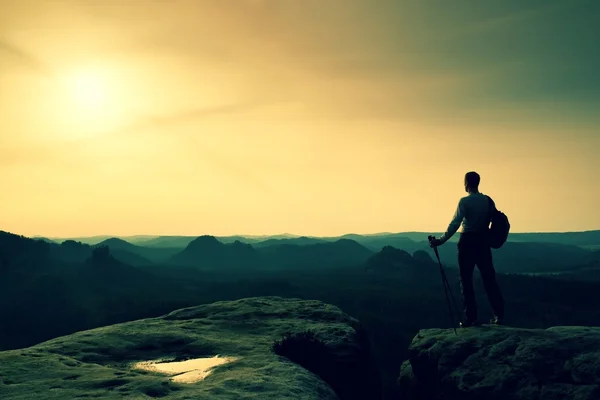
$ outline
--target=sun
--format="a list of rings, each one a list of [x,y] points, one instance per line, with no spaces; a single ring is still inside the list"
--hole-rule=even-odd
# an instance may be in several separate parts
[[[81,108],[91,110],[100,107],[105,107],[109,100],[109,84],[105,75],[97,71],[78,71],[70,74],[67,78],[67,86],[73,101]]]
[[[77,69],[63,71],[61,82],[62,86],[60,114],[66,130],[61,134],[77,139],[83,139],[114,131],[123,125],[124,117],[123,97],[119,89],[122,85],[118,74],[109,68],[93,67],[85,68],[81,67]]]

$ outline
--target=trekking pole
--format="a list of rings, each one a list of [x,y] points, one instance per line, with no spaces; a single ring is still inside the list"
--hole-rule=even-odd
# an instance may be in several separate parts
[[[456,327],[455,323],[454,314],[452,309],[451,300],[458,314],[458,308],[454,299],[447,277],[443,268],[437,247],[433,247],[435,253],[438,260],[441,275],[448,307],[451,322],[455,335],[457,335]],[[428,238],[430,242],[435,237],[429,236]]]

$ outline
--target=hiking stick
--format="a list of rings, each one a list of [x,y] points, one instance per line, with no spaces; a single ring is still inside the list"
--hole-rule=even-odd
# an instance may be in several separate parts
[[[457,335],[456,327],[455,322],[454,315],[450,299],[454,305],[454,307],[458,315],[458,308],[454,299],[447,277],[443,268],[437,247],[433,247],[438,261],[441,275],[448,307],[451,322],[455,335]],[[432,237],[430,235],[429,239],[431,242]]]

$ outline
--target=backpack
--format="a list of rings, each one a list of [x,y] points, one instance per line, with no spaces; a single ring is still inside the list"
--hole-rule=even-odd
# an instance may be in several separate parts
[[[507,240],[510,228],[510,224],[507,216],[503,213],[497,209],[492,199],[487,195],[491,210],[491,225],[488,231],[488,238],[490,247],[494,249],[500,249]]]

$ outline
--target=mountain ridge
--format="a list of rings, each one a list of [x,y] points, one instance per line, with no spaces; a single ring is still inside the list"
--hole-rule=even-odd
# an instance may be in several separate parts
[[[428,235],[440,236],[443,232],[411,231],[404,232],[385,232],[369,234],[361,234],[351,233],[335,236],[297,235],[290,234],[268,235],[235,235],[225,236],[213,235],[224,242],[231,242],[244,239],[250,242],[255,243],[271,239],[296,239],[301,238],[326,240],[330,241],[348,237],[363,238],[371,240],[376,239],[397,237],[410,239],[416,242],[426,241]],[[508,241],[534,241],[569,244],[584,246],[600,245],[600,230],[583,230],[585,231],[543,232],[510,232]],[[92,241],[96,244],[111,238],[120,238],[131,243],[138,244],[152,245],[152,241],[165,241],[172,240],[191,241],[201,235],[177,235],[165,236],[155,235],[137,236],[101,235],[92,237],[68,237],[62,238],[48,237],[47,240],[73,240],[85,243]],[[458,234],[451,239],[456,240]]]

